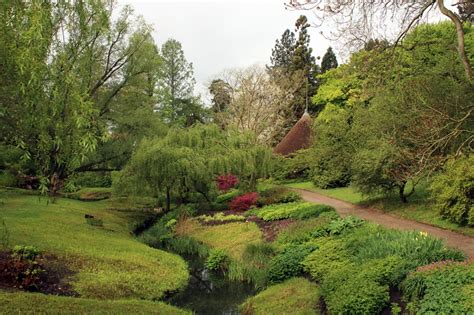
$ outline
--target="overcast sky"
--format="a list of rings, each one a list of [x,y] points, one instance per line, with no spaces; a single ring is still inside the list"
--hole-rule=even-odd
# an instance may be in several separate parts
[[[254,64],[259,64],[263,65],[269,63],[271,52],[277,38],[288,28],[293,29],[296,20],[300,14],[305,13],[311,21],[311,12],[298,12],[285,9],[283,0],[213,0],[176,0],[172,1],[166,0],[119,0],[120,5],[130,4],[138,14],[142,15],[148,23],[152,23],[155,29],[154,34],[155,41],[160,45],[168,39],[173,38],[181,42],[186,58],[193,63],[196,81],[196,93],[206,94],[206,84],[213,78],[225,69],[250,66]],[[310,28],[311,42],[315,56],[322,56],[330,44],[315,28]]]

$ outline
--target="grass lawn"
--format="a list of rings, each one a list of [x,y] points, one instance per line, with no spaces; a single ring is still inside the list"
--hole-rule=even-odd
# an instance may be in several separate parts
[[[41,294],[19,292],[17,293],[8,293],[0,292],[0,313],[5,314],[33,313],[38,314],[155,314],[170,315],[191,314],[191,313],[166,304],[161,302],[157,302],[138,300],[123,300],[109,301],[90,299],[53,296],[49,296]]]
[[[188,220],[188,227],[180,233],[192,237],[210,247],[217,248],[225,250],[229,257],[238,261],[242,261],[242,256],[247,245],[260,242],[262,238],[262,233],[256,224],[252,222],[237,222],[220,225],[208,226],[201,225],[195,220]]]
[[[10,191],[0,190],[0,219],[4,220],[8,230],[10,247],[17,245],[33,245],[42,251],[51,253],[66,263],[68,267],[76,273],[70,281],[74,290],[84,297],[88,298],[111,299],[133,298],[140,299],[160,299],[167,292],[178,290],[187,284],[188,276],[187,265],[181,257],[159,250],[150,248],[136,240],[129,231],[130,212],[121,212],[108,210],[109,201],[84,202],[76,200],[59,198],[54,204],[42,197]],[[103,226],[93,226],[86,223],[85,214],[93,215],[103,221]]]
[[[455,231],[470,236],[474,236],[474,228],[460,226],[456,224],[442,219],[432,205],[428,199],[428,192],[426,185],[420,184],[413,195],[409,197],[409,203],[401,203],[396,194],[382,198],[369,198],[356,191],[354,188],[350,187],[327,189],[321,189],[314,186],[312,182],[301,182],[299,183],[292,183],[286,184],[283,186],[308,190],[316,192],[338,199],[356,204],[371,206],[379,209],[385,212],[404,218],[428,224]]]
[[[317,285],[304,278],[293,278],[279,284],[269,287],[255,296],[248,299],[242,306],[243,314],[252,314],[256,315],[261,314],[297,314],[301,315],[320,314],[319,305],[320,293]]]

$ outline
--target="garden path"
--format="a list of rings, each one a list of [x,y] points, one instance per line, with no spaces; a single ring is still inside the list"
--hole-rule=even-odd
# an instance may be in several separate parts
[[[474,258],[474,238],[427,224],[401,218],[385,213],[379,209],[360,206],[333,198],[311,191],[300,189],[293,189],[299,192],[304,200],[311,202],[326,204],[334,207],[341,216],[353,215],[368,221],[371,221],[389,228],[403,230],[416,230],[429,233],[446,241],[449,246],[462,250],[469,258]]]

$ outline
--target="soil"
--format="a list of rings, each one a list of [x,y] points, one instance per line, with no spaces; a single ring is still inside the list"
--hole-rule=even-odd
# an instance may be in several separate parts
[[[48,294],[67,296],[79,296],[67,282],[67,279],[74,274],[65,264],[56,257],[52,255],[43,255],[39,257],[33,262],[20,262],[11,256],[9,252],[0,252],[0,288],[10,291],[20,290],[38,292]],[[36,279],[26,286],[19,279],[19,275],[24,273],[27,269],[35,269],[40,271]]]
[[[339,215],[344,216],[353,215],[368,221],[371,221],[389,228],[401,230],[415,230],[425,232],[444,240],[448,246],[459,249],[465,253],[468,258],[474,258],[474,238],[427,224],[414,221],[393,216],[375,208],[358,206],[348,202],[343,201],[314,192],[301,189],[293,189],[301,194],[303,199],[310,202],[326,204],[335,208]]]
[[[280,231],[286,228],[295,221],[291,219],[287,219],[275,221],[271,221],[267,222],[255,216],[251,216],[247,218],[247,222],[255,222],[258,226],[262,232],[265,240],[269,242],[275,240],[277,236]]]

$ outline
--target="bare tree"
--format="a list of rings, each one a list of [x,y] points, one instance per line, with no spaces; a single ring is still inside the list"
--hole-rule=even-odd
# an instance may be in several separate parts
[[[275,137],[280,133],[285,124],[285,113],[293,96],[291,90],[284,90],[270,78],[265,68],[257,66],[252,66],[247,68],[228,70],[221,75],[221,80],[229,86],[230,101],[228,106],[223,110],[215,113],[215,119],[222,125],[243,131],[248,130],[254,132],[261,143],[271,144]]]
[[[333,39],[344,38],[347,46],[354,48],[361,48],[370,39],[381,37],[395,37],[395,47],[412,28],[421,22],[426,20],[429,14],[441,13],[450,19],[456,27],[458,53],[463,65],[466,77],[472,81],[472,69],[469,59],[466,54],[462,18],[445,5],[443,0],[348,0],[344,1],[338,0],[289,0],[288,8],[303,10],[311,10],[315,13],[317,24],[330,23],[333,30],[330,35]]]

